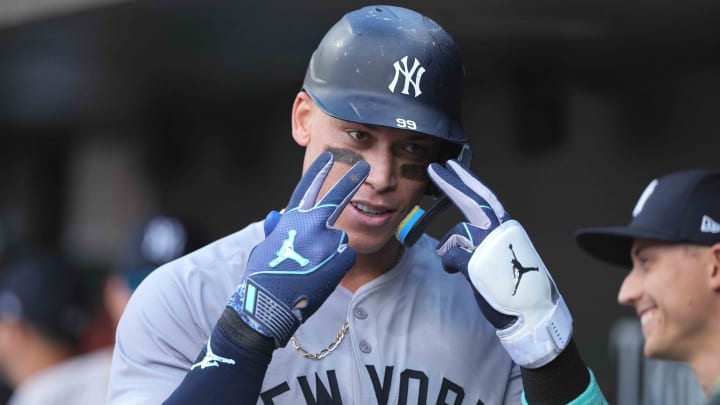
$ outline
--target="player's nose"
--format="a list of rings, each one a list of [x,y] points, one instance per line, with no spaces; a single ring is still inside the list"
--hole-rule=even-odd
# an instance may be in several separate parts
[[[394,189],[397,185],[397,176],[394,158],[391,154],[383,153],[378,153],[371,156],[365,156],[366,159],[370,165],[370,172],[365,182],[377,192],[386,192]]]
[[[623,305],[633,306],[642,296],[642,276],[640,271],[634,265],[633,267],[621,284],[618,294],[618,302]]]

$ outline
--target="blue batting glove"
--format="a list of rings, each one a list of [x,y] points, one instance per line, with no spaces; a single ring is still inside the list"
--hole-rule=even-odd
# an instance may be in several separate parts
[[[458,224],[447,233],[439,243],[437,251],[447,272],[461,272],[474,288],[479,306],[487,319],[493,324],[504,347],[516,363],[527,368],[538,368],[548,363],[558,356],[567,345],[572,334],[572,317],[551,276],[520,223],[511,219],[494,193],[470,172],[455,161],[450,159],[445,167],[434,162],[428,168],[429,177],[456,205],[468,221]]]
[[[297,186],[283,214],[268,216],[272,224],[265,223],[266,238],[251,251],[243,280],[228,303],[250,327],[265,336],[273,338],[277,347],[284,347],[297,328],[315,312],[333,291],[346,273],[355,263],[355,252],[349,247],[346,233],[333,227],[335,222],[347,204],[369,174],[370,167],[364,160],[357,163],[316,203],[319,192],[333,164],[333,156],[325,151],[309,168]]]

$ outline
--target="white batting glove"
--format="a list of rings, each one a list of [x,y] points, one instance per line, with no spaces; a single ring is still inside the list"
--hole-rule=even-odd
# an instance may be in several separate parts
[[[497,328],[497,334],[505,348],[515,362],[524,368],[538,368],[550,362],[562,352],[568,343],[572,334],[572,317],[551,276],[520,223],[510,218],[493,192],[472,174],[452,159],[445,167],[438,164],[431,164],[428,169],[431,180],[458,206],[468,221],[460,223],[444,236],[437,249],[446,272],[460,272],[469,280],[476,292],[476,298],[484,315]]]

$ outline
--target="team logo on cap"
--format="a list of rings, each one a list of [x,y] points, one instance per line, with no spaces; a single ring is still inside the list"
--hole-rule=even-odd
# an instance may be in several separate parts
[[[640,214],[646,202],[654,191],[658,183],[658,179],[655,179],[647,186],[641,195],[634,208],[632,213],[633,217],[635,217]]]
[[[700,231],[706,233],[720,233],[720,223],[714,220],[710,216],[704,215],[701,222],[701,226]]]
[[[410,84],[413,84],[414,93],[414,97],[417,97],[422,94],[420,86],[421,79],[426,70],[425,68],[421,66],[420,62],[415,58],[412,66],[409,70],[407,62],[408,56],[405,56],[398,61],[394,62],[393,66],[395,70],[395,75],[388,87],[391,92],[395,93],[395,89],[401,74],[404,78],[404,84],[401,93],[409,96]]]

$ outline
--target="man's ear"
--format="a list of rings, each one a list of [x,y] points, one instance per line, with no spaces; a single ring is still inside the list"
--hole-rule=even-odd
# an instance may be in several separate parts
[[[292,109],[291,121],[292,125],[292,132],[293,138],[298,145],[303,147],[307,146],[310,140],[311,126],[311,120],[315,107],[314,103],[309,95],[305,91],[300,91],[296,96]]]
[[[716,291],[720,292],[720,242],[710,246],[710,265],[712,266],[709,274],[711,286],[715,292]]]

